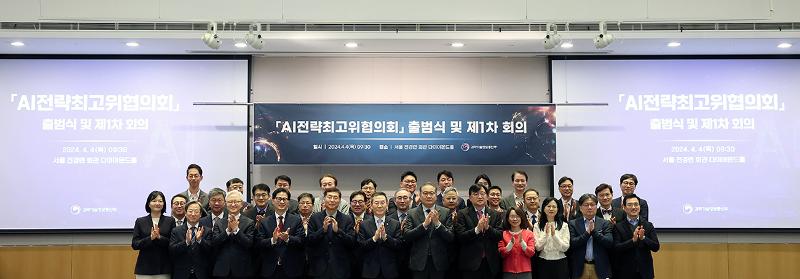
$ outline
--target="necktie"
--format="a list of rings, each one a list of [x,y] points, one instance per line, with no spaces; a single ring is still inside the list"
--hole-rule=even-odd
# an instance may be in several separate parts
[[[284,218],[283,216],[279,216],[278,219],[278,227],[279,231],[283,232],[284,230],[284,224],[283,220]]]
[[[400,217],[400,220],[399,220],[401,223],[404,222],[405,218],[406,220],[407,214],[405,213],[401,213],[399,217]]]
[[[183,221],[181,220],[177,220],[176,223],[177,226],[181,226],[183,223]]]
[[[425,216],[427,217],[431,210],[432,209],[427,208],[429,209],[425,209]]]
[[[378,219],[376,220],[377,224],[377,227],[380,227],[383,223],[383,219]]]
[[[479,220],[483,217],[483,213],[484,214],[482,210],[478,210],[477,212],[477,216]]]
[[[585,256],[585,260],[589,261],[593,261],[593,237],[590,235],[588,239],[587,244]],[[587,233],[589,232],[589,226],[593,224],[594,224],[594,219],[591,219],[585,224]]]
[[[565,202],[564,205],[564,215],[566,220],[569,220],[571,207],[571,204]]]
[[[213,223],[212,225],[214,226],[219,222],[220,218],[216,216],[213,218]]]
[[[196,234],[196,229],[197,229],[196,227],[192,227],[191,230],[191,242],[193,243],[195,242]]]
[[[634,227],[636,227],[638,223],[638,219],[629,219],[629,223]]]

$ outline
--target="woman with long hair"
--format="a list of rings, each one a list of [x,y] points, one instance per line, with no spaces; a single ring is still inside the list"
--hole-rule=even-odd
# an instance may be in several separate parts
[[[569,227],[563,219],[563,208],[554,197],[547,197],[543,202],[540,211],[540,217],[534,229],[536,250],[539,251],[537,265],[537,270],[538,278],[559,279],[567,279],[569,276],[569,270],[568,261],[565,254],[569,247],[570,241],[570,236]]]

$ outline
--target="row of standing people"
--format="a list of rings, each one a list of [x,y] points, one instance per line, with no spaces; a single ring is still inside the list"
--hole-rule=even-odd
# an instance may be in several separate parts
[[[522,251],[521,255],[531,258],[528,262],[536,266],[537,258],[541,258],[537,273],[542,273],[540,278],[567,278],[579,265],[574,265],[571,271],[565,252],[571,242],[594,238],[593,233],[568,235],[578,229],[569,230],[570,225],[564,221],[566,216],[563,204],[552,198],[547,199],[538,214],[531,215],[531,204],[538,204],[538,193],[531,189],[525,191],[526,196],[536,195],[536,201],[526,205],[527,210],[513,206],[503,214],[487,205],[487,188],[476,184],[470,187],[469,207],[457,211],[436,205],[438,195],[435,186],[427,184],[420,191],[420,204],[414,209],[402,212],[404,208],[401,200],[410,199],[412,203],[418,200],[407,196],[410,192],[401,190],[395,193],[395,202],[387,201],[384,193],[381,198],[370,197],[370,217],[355,218],[342,212],[341,191],[327,189],[318,208],[325,208],[315,215],[316,219],[309,216],[286,214],[289,208],[289,191],[276,190],[272,195],[273,214],[282,206],[286,224],[279,215],[264,219],[260,213],[254,218],[241,217],[242,202],[241,193],[227,196],[228,216],[220,216],[214,212],[213,203],[210,216],[203,217],[206,222],[192,222],[193,212],[202,211],[202,206],[198,202],[186,204],[186,218],[188,222],[171,234],[168,249],[175,256],[185,251],[212,254],[205,259],[214,258],[211,270],[195,270],[195,265],[188,269],[178,267],[181,260],[176,260],[174,276],[178,278],[191,278],[176,276],[187,269],[190,275],[199,278],[198,274],[210,274],[216,277],[246,277],[291,278],[304,275],[293,271],[292,264],[299,261],[284,260],[263,255],[283,246],[284,250],[272,251],[282,255],[293,248],[305,248],[302,264],[308,258],[309,276],[323,278],[349,278],[351,265],[341,262],[350,260],[351,250],[361,254],[362,268],[359,275],[371,279],[375,275],[384,278],[394,278],[405,268],[404,264],[383,267],[397,261],[388,256],[394,254],[401,263],[405,263],[403,255],[408,256],[408,267],[415,278],[442,278],[452,265],[467,278],[490,278],[500,273],[500,257],[505,256],[503,272],[508,276],[525,277],[530,270],[519,266],[511,255],[520,255],[513,251]],[[161,218],[154,218],[156,210],[149,210],[151,224],[160,224],[151,227],[149,244],[141,233],[147,222],[147,216],[137,219],[133,245],[135,249],[164,242],[158,231],[162,228]],[[242,250],[256,250],[255,256],[245,259],[246,252],[221,248],[227,241],[248,247]],[[639,234],[645,240],[646,232],[656,234],[643,220],[641,230],[637,227],[628,241],[637,242]],[[305,207],[315,199],[304,193],[297,201]],[[156,209],[159,197],[148,197],[148,209]],[[253,257],[263,264],[254,263],[260,273],[243,272],[254,266]],[[290,216],[299,217],[302,230],[298,229]],[[386,215],[389,204],[396,205],[393,214]],[[602,245],[608,244],[600,232],[597,242]],[[377,248],[377,255],[371,256],[364,251]],[[656,246],[647,248],[657,250],[657,238],[648,235],[651,242],[655,241]],[[548,216],[547,221],[536,222],[536,216]],[[601,221],[597,231],[609,232]],[[647,276],[647,269],[636,267],[636,271]],[[532,257],[534,246],[540,251],[538,257]],[[602,278],[610,276],[603,276],[603,267],[595,272]],[[360,225],[353,225],[349,234],[348,228],[357,218]],[[264,194],[257,191],[259,187],[254,187],[255,198]],[[371,222],[375,222],[374,231],[370,231]],[[518,217],[521,225],[513,227]],[[453,255],[454,246],[461,251]],[[157,258],[163,264],[164,254]],[[163,193],[160,196],[163,214]],[[622,271],[616,278],[625,278]],[[241,260],[230,256],[240,254]],[[574,225],[577,229],[580,225],[576,219]],[[535,238],[526,237],[532,231]],[[141,268],[137,260],[137,275]],[[621,231],[618,238],[626,239]],[[276,277],[275,271],[284,272]],[[618,241],[611,244],[620,244],[626,241]],[[652,263],[649,273],[652,278]],[[584,205],[583,196],[579,204]],[[595,264],[588,260],[584,264]],[[238,235],[241,229],[244,236]],[[568,236],[564,242],[565,231]],[[288,268],[290,274],[284,274]],[[217,221],[210,217],[217,216]],[[515,245],[514,236],[518,237]],[[335,190],[335,177],[330,176],[334,181]],[[522,230],[527,227],[533,230]],[[602,263],[597,266],[608,266]],[[503,227],[508,233],[502,232]]]

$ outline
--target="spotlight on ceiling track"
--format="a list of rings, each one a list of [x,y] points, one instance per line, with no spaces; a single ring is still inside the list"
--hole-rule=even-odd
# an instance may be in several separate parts
[[[599,26],[600,34],[594,37],[593,42],[594,42],[594,46],[599,49],[604,48],[611,44],[614,40],[614,36],[610,34],[607,34],[606,26],[606,22],[602,20],[599,24]]]
[[[215,49],[219,49],[220,45],[221,47],[221,42],[218,34],[217,33],[217,23],[215,22],[210,22],[207,27],[207,31],[203,34],[202,39],[205,44],[210,48]]]
[[[561,43],[561,35],[557,33],[557,25],[555,24],[548,23],[546,26],[547,32],[545,36],[543,42],[545,50],[546,49],[552,49],[560,45]],[[552,28],[552,32],[551,34],[551,30]]]
[[[257,23],[249,25],[249,32],[245,37],[245,43],[254,49],[263,49],[264,43],[261,33],[261,25]]]

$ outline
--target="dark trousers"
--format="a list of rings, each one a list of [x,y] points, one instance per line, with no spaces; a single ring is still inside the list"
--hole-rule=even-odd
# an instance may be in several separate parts
[[[428,255],[426,265],[423,271],[412,271],[413,275],[413,279],[443,279],[446,271],[438,271],[436,268],[431,255]]]
[[[462,278],[467,279],[477,279],[490,278],[494,278],[494,275],[492,274],[490,269],[486,258],[483,258],[481,262],[480,267],[475,271],[462,271]]]
[[[266,279],[299,279],[299,277],[292,277],[288,276],[285,272],[285,270],[282,265],[277,265],[275,270],[272,275],[273,276],[266,277]]]

